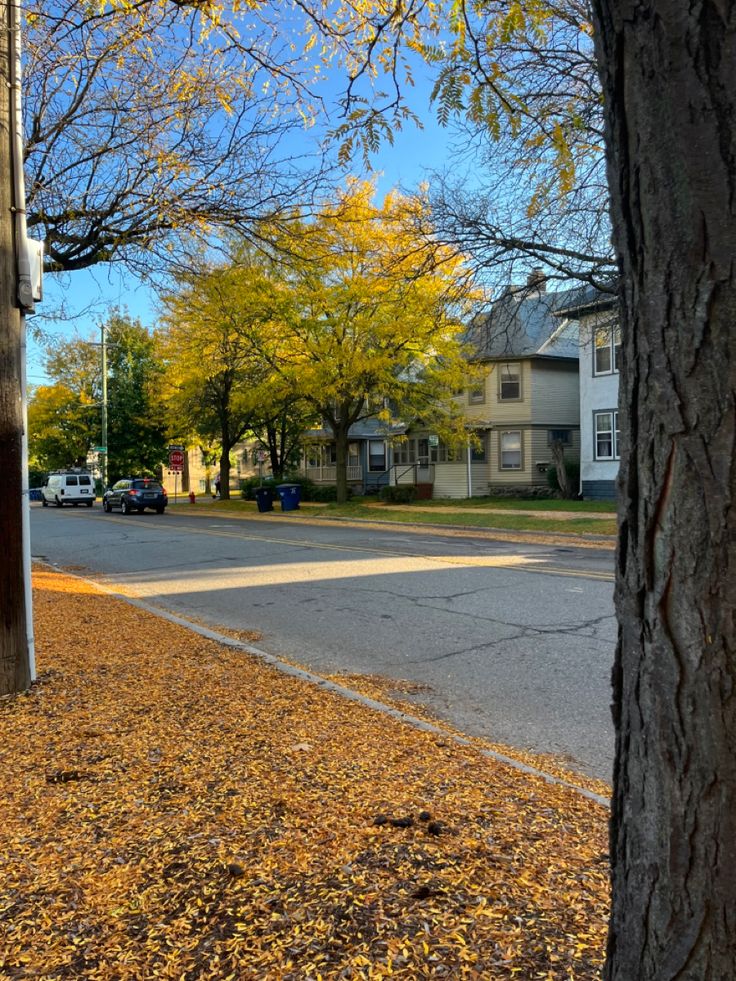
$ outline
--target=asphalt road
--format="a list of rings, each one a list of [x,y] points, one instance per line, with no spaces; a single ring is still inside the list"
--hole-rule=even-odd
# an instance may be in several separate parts
[[[514,747],[563,756],[575,769],[610,780],[613,752],[609,681],[616,631],[612,601],[613,553],[546,545],[529,545],[407,531],[399,526],[386,531],[340,523],[307,526],[298,517],[238,519],[187,513],[183,504],[162,515],[105,515],[101,509],[44,509],[32,506],[32,549],[34,557],[81,573],[211,626],[262,632],[258,646],[321,673],[359,673],[412,681],[428,687],[414,697],[463,731]]]

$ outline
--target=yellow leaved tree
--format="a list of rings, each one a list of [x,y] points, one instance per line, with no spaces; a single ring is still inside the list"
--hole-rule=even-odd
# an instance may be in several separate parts
[[[346,501],[348,444],[351,427],[368,417],[380,420],[389,436],[398,423],[423,419],[450,437],[460,438],[463,423],[451,396],[469,374],[462,341],[463,321],[475,297],[470,275],[461,257],[433,240],[423,198],[390,193],[380,205],[374,203],[374,185],[353,180],[332,202],[323,206],[311,221],[298,220],[271,233],[278,252],[280,273],[290,293],[291,304],[282,323],[278,345],[269,355],[277,372],[312,407],[335,439],[338,501]]]

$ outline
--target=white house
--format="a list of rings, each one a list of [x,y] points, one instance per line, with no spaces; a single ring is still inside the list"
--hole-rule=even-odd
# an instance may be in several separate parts
[[[579,322],[581,467],[581,493],[585,499],[615,499],[620,457],[618,410],[620,354],[621,342],[617,310],[617,297],[613,294],[605,294],[591,288],[579,292],[575,303],[557,313]]]

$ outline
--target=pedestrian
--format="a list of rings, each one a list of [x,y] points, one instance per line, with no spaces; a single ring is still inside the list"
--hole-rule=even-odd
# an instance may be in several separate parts
[[[215,492],[212,497],[215,499],[220,496],[221,482],[221,477],[219,473],[218,473],[215,478],[214,486]]]

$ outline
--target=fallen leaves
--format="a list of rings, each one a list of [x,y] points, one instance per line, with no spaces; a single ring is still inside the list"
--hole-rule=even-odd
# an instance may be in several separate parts
[[[0,850],[0,972],[10,979],[202,979],[454,978],[593,979],[600,971],[607,913],[606,814],[590,800],[481,757],[475,750],[411,728],[276,671],[259,662],[104,595],[79,580],[46,571],[36,574],[37,633],[41,678],[31,693],[2,702],[5,813]]]

